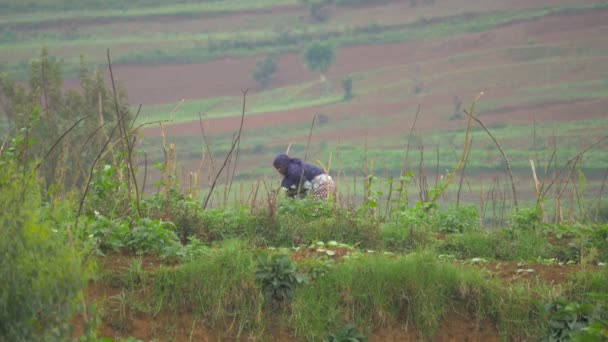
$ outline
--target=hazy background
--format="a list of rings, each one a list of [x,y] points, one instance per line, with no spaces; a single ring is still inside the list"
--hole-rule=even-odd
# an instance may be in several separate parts
[[[386,188],[390,178],[414,171],[412,182],[435,184],[456,165],[461,155],[467,119],[464,111],[482,91],[475,113],[502,145],[516,176],[517,187],[527,199],[534,195],[529,159],[535,160],[539,177],[548,181],[564,164],[608,132],[608,3],[604,1],[558,0],[493,1],[471,0],[369,0],[299,1],[295,0],[217,1],[109,1],[63,0],[45,1],[1,0],[0,5],[0,71],[26,85],[31,63],[46,46],[52,59],[60,63],[65,89],[79,89],[80,55],[92,67],[99,67],[108,79],[108,48],[116,81],[125,90],[134,113],[142,105],[137,124],[162,120],[167,148],[174,142],[177,181],[186,187],[197,173],[197,189],[206,190],[222,163],[239,128],[243,93],[248,88],[245,116],[236,169],[233,158],[220,182],[233,178],[246,188],[260,181],[276,184],[278,176],[271,167],[273,157],[291,145],[290,154],[329,168],[343,191],[358,192],[357,185],[366,174],[378,175],[378,188]],[[479,125],[473,122],[472,145],[463,183],[465,196],[473,201],[493,187],[506,192],[507,175],[504,161],[494,143]],[[608,164],[608,147],[605,141],[594,146],[577,162],[576,176],[584,175],[588,191],[597,193]],[[137,151],[141,172],[145,153],[148,163],[148,191],[154,190],[153,181],[159,177],[150,165],[164,160],[159,124],[144,124]],[[314,42],[328,45],[335,56],[323,76],[307,66],[304,53]],[[251,76],[265,60],[273,66],[263,82]]]

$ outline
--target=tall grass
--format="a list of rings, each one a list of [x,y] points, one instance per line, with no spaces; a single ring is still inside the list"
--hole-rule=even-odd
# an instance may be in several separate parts
[[[308,340],[320,339],[328,331],[332,331],[346,323],[353,322],[370,332],[398,321],[403,329],[416,329],[423,337],[430,338],[436,332],[443,318],[447,318],[455,307],[466,308],[464,313],[475,320],[497,319],[504,336],[538,336],[534,320],[526,322],[520,317],[529,317],[540,309],[532,289],[528,288],[526,293],[517,287],[501,287],[498,282],[487,278],[477,271],[439,262],[430,254],[423,252],[401,257],[379,256],[364,256],[342,263],[311,286],[298,289],[293,304],[292,318],[296,335]]]
[[[254,260],[255,252],[250,245],[243,242],[234,240],[224,242],[221,248],[211,249],[208,255],[173,269],[167,268],[158,270],[153,276],[151,301],[156,313],[167,310],[175,313],[187,311],[205,316],[210,325],[228,326],[230,321],[237,321],[239,326],[238,331],[260,329],[264,327],[260,315],[263,302],[260,289],[256,286],[254,273],[256,268]]]

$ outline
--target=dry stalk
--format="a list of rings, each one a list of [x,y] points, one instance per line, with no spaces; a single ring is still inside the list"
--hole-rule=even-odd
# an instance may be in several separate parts
[[[472,112],[464,111],[467,115],[478,123],[487,133],[498,148],[507,166],[507,168],[511,181],[511,186],[512,190],[515,209],[517,212],[518,208],[518,205],[515,186],[513,174],[509,161],[503,149],[491,132],[488,129],[478,118],[474,116]]]
[[[593,143],[589,145],[584,149],[572,158],[565,163],[557,172],[555,177],[552,180],[544,191],[543,194],[543,198],[546,194],[551,188],[555,182],[560,177],[562,172],[567,168],[569,164],[576,160],[589,150],[597,145],[601,143],[605,140],[608,139],[608,135],[607,135],[600,138]]]
[[[420,104],[418,104],[415,116],[409,131],[408,140],[406,147],[406,153],[403,167],[401,173],[400,177],[400,181],[398,201],[401,202],[405,190],[405,196],[407,199],[407,190],[404,177],[407,175],[407,164],[409,155],[410,147],[411,140],[420,111]]]
[[[237,138],[237,142],[235,158],[234,165],[230,179],[228,185],[228,192],[230,193],[234,179],[234,175],[235,175],[238,162],[238,158],[240,153],[240,140],[241,135],[239,134]],[[248,91],[248,89],[244,89],[246,90],[242,90],[243,97],[242,110],[243,114],[245,111],[246,102],[246,98],[245,96]],[[239,132],[242,132],[244,120],[241,120],[239,130]]]
[[[78,120],[63,133],[61,135],[54,143],[44,156],[37,164],[34,169],[37,170],[55,148],[69,132],[73,129],[81,122],[85,119],[91,116],[92,115],[88,115],[84,117],[83,117]]]
[[[460,159],[458,163],[454,169],[445,179],[445,183],[441,185],[440,189],[437,189],[432,199],[429,200],[431,204],[436,203],[437,199],[442,195],[449,185],[464,163],[466,158],[467,152],[469,148],[468,144],[469,140],[469,135],[471,123],[471,119],[474,118],[473,114],[475,109],[475,105],[483,94],[483,92],[481,92],[472,103],[469,111],[465,111],[469,118],[467,121],[465,132],[464,144],[462,152]],[[433,207],[429,205],[425,207],[426,212]]]
[[[130,181],[127,182],[129,199],[131,199],[131,178],[135,189],[136,201],[136,209],[138,217],[141,217],[140,201],[140,197],[135,170],[133,163],[132,153],[134,147],[129,136],[131,132],[127,128],[125,121],[125,115],[121,115],[118,100],[114,79],[109,49],[107,49],[107,56],[108,64],[114,99],[115,107],[120,133],[124,139],[124,143],[120,145],[123,147],[123,151],[128,168]]]
[[[596,207],[595,220],[597,222],[599,217],[599,213],[601,205],[602,197],[606,182],[608,178],[608,168],[607,168],[604,174],[601,187],[600,188],[598,203]]]
[[[460,174],[459,189],[458,187],[457,198],[456,207],[458,208],[459,207],[461,191],[464,178],[465,177],[466,167],[468,160],[473,141],[473,137],[471,137],[471,139],[469,143],[469,147],[466,154],[465,159],[462,170]]]
[[[547,223],[547,218],[545,209],[544,204],[541,199],[542,199],[542,190],[543,184],[538,180],[535,168],[534,160],[530,159],[530,163],[534,182],[535,183],[536,201],[536,206],[540,208],[541,209],[542,217],[542,221],[543,223]]]
[[[204,201],[202,205],[202,209],[206,209],[214,189],[221,174],[223,170],[226,166],[237,144],[240,139],[241,134],[245,115],[245,103],[246,99],[247,91],[243,91],[243,110],[241,116],[241,123],[239,127],[239,130],[236,137],[233,141],[231,148],[228,153],[226,157],[222,166],[221,166],[212,183],[209,192]]]

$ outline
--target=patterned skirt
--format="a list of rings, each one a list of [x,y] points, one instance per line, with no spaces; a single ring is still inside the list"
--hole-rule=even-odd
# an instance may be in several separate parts
[[[335,197],[335,192],[336,188],[335,183],[329,175],[325,174],[321,174],[312,179],[311,189],[312,195],[314,199],[327,199]]]

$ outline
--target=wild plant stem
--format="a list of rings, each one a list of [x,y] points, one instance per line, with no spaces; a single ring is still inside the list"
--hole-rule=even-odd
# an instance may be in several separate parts
[[[210,189],[203,203],[202,208],[206,209],[210,198],[216,185],[219,178],[223,170],[226,166],[240,138],[242,131],[245,114],[245,105],[247,90],[243,91],[243,104],[242,108],[241,121],[238,132],[236,137],[233,141],[232,145],[225,159],[223,164],[217,173],[213,181]]]

